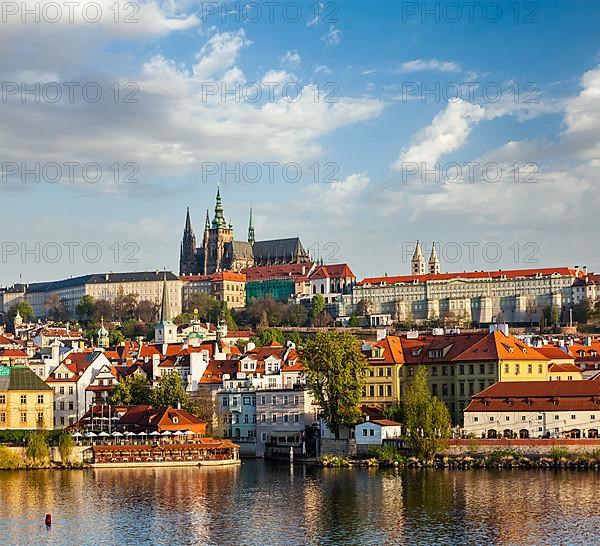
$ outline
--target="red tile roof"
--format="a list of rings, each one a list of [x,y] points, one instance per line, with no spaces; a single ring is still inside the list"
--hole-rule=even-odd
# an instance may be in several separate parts
[[[298,277],[305,277],[311,269],[313,265],[312,263],[308,263],[304,264],[292,264],[268,266],[257,266],[243,269],[241,273],[245,273],[247,282],[277,279],[291,279],[298,280]]]
[[[534,277],[538,275],[547,276],[556,275],[574,277],[572,278],[581,277],[583,273],[574,269],[566,267],[558,267],[554,268],[527,269],[519,270],[477,271],[457,273],[447,273],[416,275],[391,276],[375,277],[366,278],[357,283],[360,286],[368,284],[372,285],[406,283],[421,282],[435,282],[446,281],[456,279],[500,279],[504,277],[508,279],[514,279],[530,277]]]
[[[591,410],[600,411],[600,380],[582,380],[578,381],[536,381],[514,382],[499,382],[485,389],[473,397],[471,403],[465,408],[465,412],[514,411],[550,411]]]
[[[333,265],[321,265],[316,268],[314,272],[309,275],[309,279],[334,278],[350,278],[354,279],[355,275],[347,264],[335,264]]]

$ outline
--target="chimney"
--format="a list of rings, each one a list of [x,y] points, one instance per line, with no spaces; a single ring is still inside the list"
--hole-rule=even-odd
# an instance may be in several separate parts
[[[583,268],[584,275],[588,276],[587,275],[588,273],[588,269],[586,265],[584,265]]]

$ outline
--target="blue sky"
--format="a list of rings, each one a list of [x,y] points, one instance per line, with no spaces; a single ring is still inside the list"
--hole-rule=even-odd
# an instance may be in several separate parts
[[[438,242],[444,271],[585,264],[600,271],[596,245],[600,152],[600,46],[597,29],[600,5],[586,2],[520,2],[517,14],[513,3],[480,2],[470,22],[464,2],[345,2],[321,4],[315,20],[315,2],[298,2],[303,11],[296,23],[282,13],[294,14],[292,3],[280,2],[270,22],[264,5],[259,21],[251,5],[240,15],[241,3],[203,5],[193,2],[141,2],[133,24],[115,23],[107,0],[99,22],[91,23],[76,12],[73,22],[25,21],[5,13],[0,36],[0,66],[3,76],[0,183],[0,284],[37,281],[106,270],[176,269],[186,205],[198,235],[224,169],[239,168],[221,184],[226,216],[231,216],[238,239],[246,236],[248,208],[253,205],[258,239],[300,235],[306,247],[328,261],[348,261],[358,276],[406,273],[413,241]],[[98,183],[87,182],[77,166],[71,183],[65,163],[100,164],[104,176]],[[83,100],[79,90],[91,82],[104,93],[96,104]],[[135,171],[136,183],[114,183],[115,164],[122,175]],[[237,86],[240,90],[237,100],[206,91]],[[303,175],[296,183],[285,180],[284,168],[301,168]],[[243,177],[257,163],[264,175],[251,184]],[[40,86],[38,103],[28,94],[22,102],[22,86]],[[245,94],[261,85],[264,99],[252,103]],[[21,181],[23,166],[30,169],[39,162],[40,172]],[[67,100],[66,82],[79,82],[73,101]],[[529,174],[534,183],[514,183],[515,164],[524,178]],[[62,166],[62,178],[50,183],[51,179],[55,162]],[[285,85],[291,95],[302,91],[296,103],[280,94]],[[485,181],[499,168],[504,174],[498,182]],[[276,163],[273,183],[267,177],[268,163]],[[437,88],[446,93],[438,97],[419,92]],[[64,94],[52,103],[52,92],[57,85]],[[131,89],[137,102],[123,102]],[[460,84],[460,99],[448,100]],[[270,87],[276,90],[272,100],[264,98]],[[466,163],[477,163],[470,176]],[[114,101],[114,82],[121,92]],[[451,7],[462,6],[462,17]]]

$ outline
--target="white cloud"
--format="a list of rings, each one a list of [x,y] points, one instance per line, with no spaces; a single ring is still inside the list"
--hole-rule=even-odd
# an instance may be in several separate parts
[[[403,63],[400,68],[400,71],[408,73],[412,72],[423,71],[459,72],[461,71],[461,66],[453,62],[443,61],[435,59],[424,60],[422,59],[408,61]]]
[[[285,55],[280,59],[282,65],[288,65],[297,66],[297,65],[301,64],[301,57],[297,52],[287,51]]]
[[[332,73],[331,69],[326,65],[319,65],[314,69],[313,73],[316,74],[322,73],[327,75]]]
[[[391,167],[396,171],[401,171],[406,163],[426,164],[428,169],[434,168],[432,167],[442,156],[455,151],[462,147],[470,134],[473,127],[483,118],[485,111],[483,107],[461,100],[447,102],[446,108],[435,116],[431,124],[419,132],[409,148],[401,152],[399,158]]]
[[[328,32],[322,36],[322,40],[328,45],[338,45],[341,41],[341,30],[333,25],[330,25]]]

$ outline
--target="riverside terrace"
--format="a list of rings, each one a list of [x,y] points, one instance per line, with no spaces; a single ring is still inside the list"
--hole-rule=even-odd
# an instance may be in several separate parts
[[[206,466],[232,464],[240,464],[239,447],[228,440],[221,440],[209,438],[202,438],[192,443],[154,444],[112,445],[96,445],[92,446],[91,456],[86,461],[96,467],[165,466]]]

